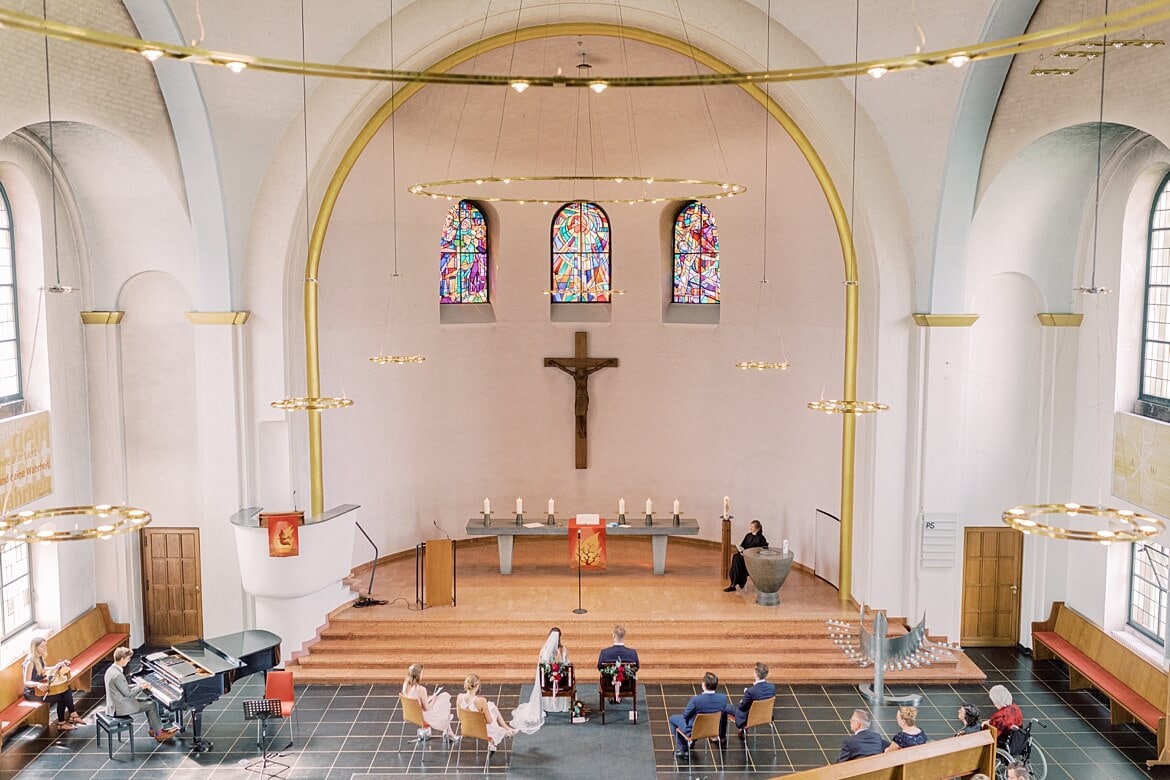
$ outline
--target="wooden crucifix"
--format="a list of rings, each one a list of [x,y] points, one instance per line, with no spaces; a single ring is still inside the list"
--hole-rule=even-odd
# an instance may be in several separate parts
[[[544,358],[544,366],[558,368],[571,376],[575,384],[575,399],[574,408],[576,420],[575,453],[576,469],[588,469],[587,426],[587,416],[589,403],[588,378],[593,373],[607,367],[616,367],[620,364],[617,358],[588,357],[587,332],[575,332],[575,355],[571,358]]]

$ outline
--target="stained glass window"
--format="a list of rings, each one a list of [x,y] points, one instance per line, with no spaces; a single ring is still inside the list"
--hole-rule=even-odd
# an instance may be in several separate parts
[[[675,220],[673,242],[673,302],[691,304],[718,304],[720,297],[719,258],[719,243],[717,227],[708,209],[701,202],[693,201],[682,208]]]
[[[0,403],[22,398],[19,346],[17,326],[15,264],[14,255],[14,226],[5,190],[0,185]]]
[[[582,201],[565,204],[555,215],[552,225],[552,301],[557,302],[609,302],[611,297],[610,229],[608,217],[598,205]]]
[[[487,271],[488,257],[487,223],[483,213],[472,201],[462,200],[446,214],[442,233],[440,253],[440,304],[476,303],[488,303]]]

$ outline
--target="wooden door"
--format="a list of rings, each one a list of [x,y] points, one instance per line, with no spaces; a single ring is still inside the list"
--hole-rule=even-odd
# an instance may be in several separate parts
[[[142,565],[144,581],[144,605],[146,644],[153,646],[168,646],[202,637],[202,621],[199,532],[197,528],[144,528],[142,532]]]
[[[961,634],[960,643],[964,646],[1014,646],[1019,642],[1020,588],[1022,564],[1023,534],[1009,527],[973,527],[965,529]]]

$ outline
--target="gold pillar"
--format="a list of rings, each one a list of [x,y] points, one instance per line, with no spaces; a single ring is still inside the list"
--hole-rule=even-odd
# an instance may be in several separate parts
[[[307,395],[320,396],[320,384],[317,277],[324,241],[338,197],[355,164],[381,127],[403,103],[420,90],[423,84],[411,83],[400,88],[370,117],[344,153],[323,194],[309,241],[305,270],[304,306]],[[858,301],[856,258],[850,225],[839,194],[823,162],[811,142],[790,116],[758,85],[743,83],[740,87],[760,103],[787,132],[808,163],[825,196],[841,242],[846,286],[846,332],[843,400],[856,400]],[[572,22],[533,26],[492,36],[463,48],[438,61],[429,71],[444,72],[483,53],[519,43],[553,37],[610,36],[655,45],[689,58],[716,72],[733,72],[735,68],[686,42],[656,32],[620,25]],[[851,599],[852,575],[853,498],[856,416],[845,413],[842,418],[842,489],[841,494],[840,597],[843,602]],[[309,462],[311,486],[310,506],[312,515],[324,512],[322,436],[320,411],[309,411]]]

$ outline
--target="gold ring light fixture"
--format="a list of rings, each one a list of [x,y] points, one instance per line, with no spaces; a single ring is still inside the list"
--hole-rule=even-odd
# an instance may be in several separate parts
[[[1077,503],[1023,505],[1004,510],[1002,517],[1004,523],[1023,532],[1058,539],[1076,541],[1092,541],[1108,544],[1114,542],[1143,542],[1157,537],[1165,531],[1164,523],[1160,519],[1124,509],[1082,505]],[[1098,518],[1106,521],[1108,527],[1095,530],[1076,529],[1042,522],[1037,518],[1060,515],[1071,518],[1082,517]]]
[[[412,194],[435,199],[443,198],[449,201],[470,199],[489,202],[548,205],[574,199],[560,195],[541,194],[494,196],[485,194],[484,187],[500,186],[531,184],[530,192],[536,193],[541,185],[608,184],[615,192],[608,197],[589,197],[590,202],[608,204],[636,204],[731,198],[746,193],[747,187],[736,183],[700,179],[623,175],[548,175],[544,176],[487,176],[418,183],[411,185],[407,190]],[[671,185],[693,188],[683,193],[665,191],[660,194],[647,194],[647,189],[675,189]],[[619,190],[637,188],[637,192],[621,195]]]
[[[191,63],[224,67],[235,73],[258,70],[304,76],[415,83],[510,86],[519,93],[533,87],[576,87],[601,92],[608,88],[758,84],[846,77],[867,74],[876,79],[890,73],[945,65],[961,67],[973,61],[1080,44],[1087,40],[1105,36],[1106,29],[1115,34],[1135,30],[1170,19],[1170,0],[1152,0],[1116,13],[1009,38],[942,50],[853,63],[750,72],[735,71],[654,76],[625,76],[600,79],[587,72],[571,75],[522,75],[402,70],[299,61],[228,52],[142,39],[45,19],[7,9],[0,9],[0,26],[55,38],[136,53],[152,62],[165,58]],[[507,35],[521,41],[540,34],[539,28],[527,28]],[[611,25],[616,32],[625,28],[621,25]]]
[[[8,542],[55,542],[98,539],[107,539],[116,535],[140,529],[151,523],[152,515],[145,510],[127,506],[94,505],[90,506],[59,507],[36,510],[25,510],[0,516],[0,540]],[[76,521],[70,528],[67,522],[58,527],[49,522],[58,518],[88,518],[86,525]]]

